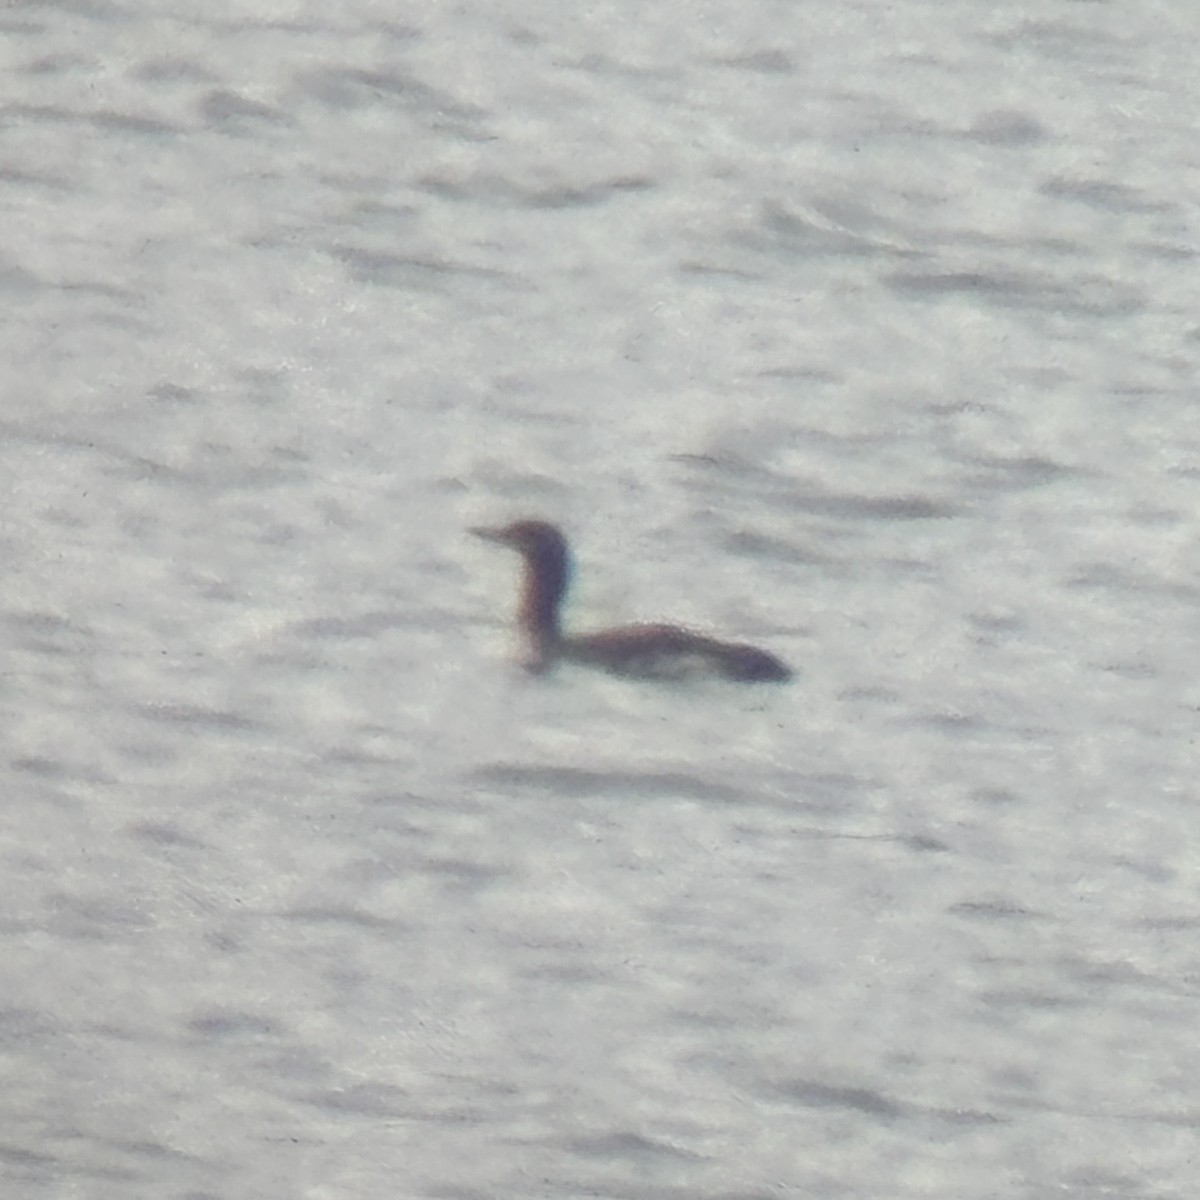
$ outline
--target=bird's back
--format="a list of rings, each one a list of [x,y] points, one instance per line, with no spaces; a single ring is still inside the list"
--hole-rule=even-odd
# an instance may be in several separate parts
[[[561,657],[605,669],[615,674],[656,679],[721,678],[737,681],[786,681],[792,672],[779,660],[767,652],[746,644],[724,642],[670,624],[639,624],[564,638],[560,648]]]

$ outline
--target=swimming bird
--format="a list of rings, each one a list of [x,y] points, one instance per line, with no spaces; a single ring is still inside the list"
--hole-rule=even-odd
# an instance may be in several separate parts
[[[523,556],[524,574],[516,622],[524,640],[523,664],[533,672],[542,673],[560,659],[595,666],[617,675],[668,680],[706,675],[744,682],[779,682],[791,678],[793,672],[775,656],[748,644],[724,642],[669,624],[639,624],[579,635],[567,635],[562,632],[560,610],[570,582],[570,555],[566,539],[557,527],[545,521],[525,519],[500,527],[474,528],[472,532],[487,540],[509,546]]]

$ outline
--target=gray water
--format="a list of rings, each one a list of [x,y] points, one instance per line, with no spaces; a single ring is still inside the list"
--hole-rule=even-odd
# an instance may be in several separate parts
[[[612,4],[94,3],[9,5],[0,16],[6,68],[0,75],[2,611],[0,901],[0,1195],[20,1200],[666,1197],[945,1200],[1196,1196],[1200,1096],[1197,761],[1200,462],[1195,11],[1191,3]],[[559,520],[579,553],[576,627],[664,617],[765,646],[799,670],[786,688],[636,685],[577,670],[532,680],[510,662],[515,563],[465,530],[519,514]]]

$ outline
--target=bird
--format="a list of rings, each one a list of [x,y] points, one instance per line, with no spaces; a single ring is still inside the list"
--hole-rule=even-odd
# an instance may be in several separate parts
[[[522,664],[533,673],[544,673],[561,660],[597,667],[612,674],[641,679],[674,680],[700,677],[719,678],[740,682],[783,682],[792,678],[792,670],[773,654],[748,644],[721,641],[672,624],[638,624],[582,634],[564,634],[560,611],[570,583],[571,557],[566,537],[553,523],[538,519],[520,519],[499,527],[476,527],[470,531],[480,538],[512,548],[522,556],[524,570],[516,623],[523,639]]]

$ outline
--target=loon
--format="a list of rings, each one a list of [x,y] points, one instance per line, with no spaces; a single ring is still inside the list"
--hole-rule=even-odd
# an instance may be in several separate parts
[[[537,674],[545,671],[560,659],[595,666],[614,674],[648,679],[678,679],[700,675],[744,682],[779,682],[791,679],[792,671],[772,654],[747,644],[723,642],[670,624],[639,624],[580,635],[566,635],[561,631],[560,608],[570,581],[570,557],[567,542],[560,530],[546,521],[527,519],[499,527],[473,528],[474,535],[516,549],[524,559],[524,576],[517,621],[525,642],[524,666]]]

